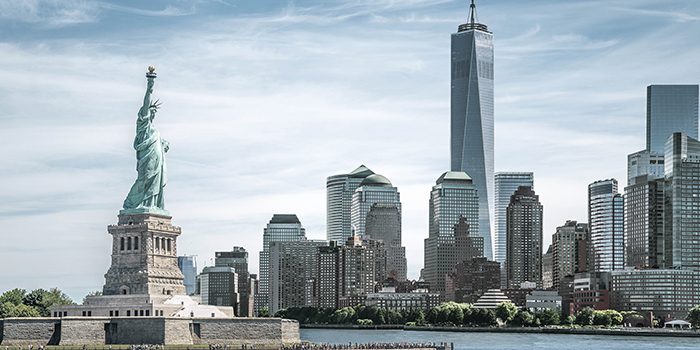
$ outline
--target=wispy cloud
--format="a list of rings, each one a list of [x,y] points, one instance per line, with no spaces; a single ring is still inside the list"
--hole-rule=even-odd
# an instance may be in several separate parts
[[[689,13],[681,11],[667,11],[655,9],[647,9],[627,7],[613,7],[610,9],[614,10],[634,14],[646,16],[659,17],[671,19],[673,21],[681,23],[696,21],[700,21],[700,15],[694,14]]]
[[[449,164],[449,36],[466,15],[465,3],[456,1],[297,1],[276,6],[253,1],[200,2],[144,3],[136,7],[117,2],[0,1],[2,22],[23,21],[33,41],[16,41],[10,36],[0,38],[0,149],[4,150],[0,176],[0,290],[18,286],[30,288],[56,283],[76,297],[98,287],[109,263],[106,225],[112,222],[135,176],[132,142],[134,118],[143,92],[144,66],[153,63],[159,68],[155,94],[165,103],[156,125],[172,146],[168,156],[171,178],[165,199],[177,225],[184,227],[179,246],[181,253],[198,254],[202,263],[223,246],[244,245],[251,253],[251,268],[256,269],[262,229],[274,212],[297,212],[312,238],[325,237],[325,177],[351,170],[362,162],[391,179],[401,192],[404,212],[403,235],[409,257],[409,275],[416,277],[422,264],[423,240],[427,234],[427,204],[429,188]],[[566,219],[585,220],[585,188],[593,179],[615,177],[624,183],[626,154],[643,146],[644,85],[651,83],[694,82],[700,74],[697,21],[675,22],[648,31],[647,21],[606,10],[593,18],[581,15],[591,6],[589,0],[556,4],[557,17],[538,15],[524,7],[555,6],[550,2],[507,1],[480,5],[480,17],[496,34],[496,170],[535,171],[536,188],[545,206],[545,238]],[[81,22],[100,21],[100,32],[80,31],[80,23],[56,34],[40,24],[62,12],[58,8],[90,15]],[[143,27],[136,31],[122,30],[124,15],[153,16],[147,31],[159,42],[142,42]],[[17,266],[17,260],[53,261],[31,279],[22,277],[36,273],[28,266]],[[62,258],[66,251],[83,252],[70,261]],[[68,270],[72,278],[53,279]],[[55,23],[82,16],[74,13]]]

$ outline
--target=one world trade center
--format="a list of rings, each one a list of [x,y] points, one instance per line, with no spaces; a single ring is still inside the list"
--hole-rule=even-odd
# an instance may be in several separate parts
[[[484,256],[493,261],[490,214],[493,210],[494,176],[494,62],[493,35],[484,24],[476,23],[476,8],[472,0],[468,23],[460,25],[457,33],[452,34],[451,43],[451,171],[465,171],[472,179],[477,189],[479,198],[479,233],[484,239]]]

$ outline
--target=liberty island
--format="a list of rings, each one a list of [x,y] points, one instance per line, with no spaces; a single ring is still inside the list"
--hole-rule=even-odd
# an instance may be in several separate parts
[[[167,181],[167,171],[165,155],[169,148],[168,142],[162,139],[153,124],[160,102],[151,100],[156,76],[154,67],[150,66],[146,75],[147,86],[143,104],[138,112],[134,145],[137,161],[137,177],[119,212],[117,225],[108,225],[108,232],[112,237],[111,266],[105,275],[105,281],[101,295],[88,295],[82,305],[55,305],[50,308],[51,318],[7,318],[0,321],[0,345],[55,345],[148,344],[281,344],[299,342],[299,326],[296,321],[277,318],[234,318],[234,309],[229,306],[203,305],[185,293],[182,274],[177,263],[177,241],[182,228],[172,225],[170,213],[165,209],[163,191]]]

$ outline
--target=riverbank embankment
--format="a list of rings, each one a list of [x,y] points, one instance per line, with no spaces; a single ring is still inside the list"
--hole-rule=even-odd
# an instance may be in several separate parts
[[[691,330],[654,329],[652,328],[599,328],[549,327],[457,327],[423,326],[387,325],[329,325],[301,324],[300,328],[331,329],[379,330],[390,330],[451,332],[518,333],[551,334],[598,335],[627,336],[679,337],[700,337],[700,332]]]

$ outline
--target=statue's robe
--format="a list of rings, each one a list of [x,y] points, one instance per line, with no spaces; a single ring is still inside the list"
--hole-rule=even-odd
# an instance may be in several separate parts
[[[163,189],[167,182],[167,175],[165,157],[165,153],[159,132],[152,125],[152,116],[150,112],[145,115],[139,114],[137,121],[137,130],[134,145],[137,155],[137,168],[138,176],[129,193],[124,202],[124,209],[145,208],[156,207],[164,209]]]

